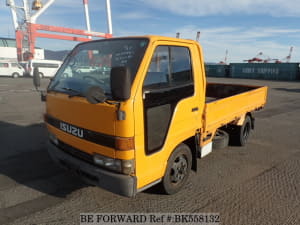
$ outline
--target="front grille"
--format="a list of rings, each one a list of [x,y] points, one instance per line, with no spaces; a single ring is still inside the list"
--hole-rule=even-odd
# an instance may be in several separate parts
[[[68,154],[69,154],[77,158],[79,158],[89,163],[94,165],[93,158],[93,156],[89,154],[79,150],[59,140],[58,143],[57,147],[61,150]]]

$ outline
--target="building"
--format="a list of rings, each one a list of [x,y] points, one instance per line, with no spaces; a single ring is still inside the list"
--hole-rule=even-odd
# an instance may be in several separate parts
[[[11,38],[1,38],[0,36],[0,59],[6,59],[13,60],[17,60],[17,53],[16,44],[16,40]],[[37,59],[44,59],[44,49],[38,48],[35,49],[35,54],[34,58]]]

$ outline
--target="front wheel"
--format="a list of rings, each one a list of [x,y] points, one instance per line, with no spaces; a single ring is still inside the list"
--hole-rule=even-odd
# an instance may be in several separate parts
[[[20,75],[16,72],[15,71],[12,75],[12,78],[18,78],[19,76]]]
[[[191,170],[192,162],[192,156],[190,148],[186,145],[184,144],[180,144],[174,151],[168,161],[167,168],[164,176],[162,181],[162,185],[165,192],[165,193],[170,194],[174,194],[178,192],[186,183],[188,179]]]

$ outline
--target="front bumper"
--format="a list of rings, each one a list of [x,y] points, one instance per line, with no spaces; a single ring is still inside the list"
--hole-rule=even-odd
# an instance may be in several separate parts
[[[93,185],[96,185],[111,192],[121,195],[129,197],[135,197],[137,190],[137,184],[136,177],[116,173],[102,169],[96,166],[75,157],[65,152],[50,142],[48,142],[48,151],[52,159],[63,167],[72,171],[79,175],[86,182]]]

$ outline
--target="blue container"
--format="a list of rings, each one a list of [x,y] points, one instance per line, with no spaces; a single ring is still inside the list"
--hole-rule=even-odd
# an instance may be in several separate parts
[[[230,77],[235,78],[245,78],[256,79],[277,80],[283,80],[290,81],[299,79],[299,63],[282,63],[278,64],[274,63],[234,63],[230,64]]]
[[[229,65],[223,65],[217,64],[213,65],[207,64],[205,66],[206,76],[209,77],[228,77],[229,75]]]

